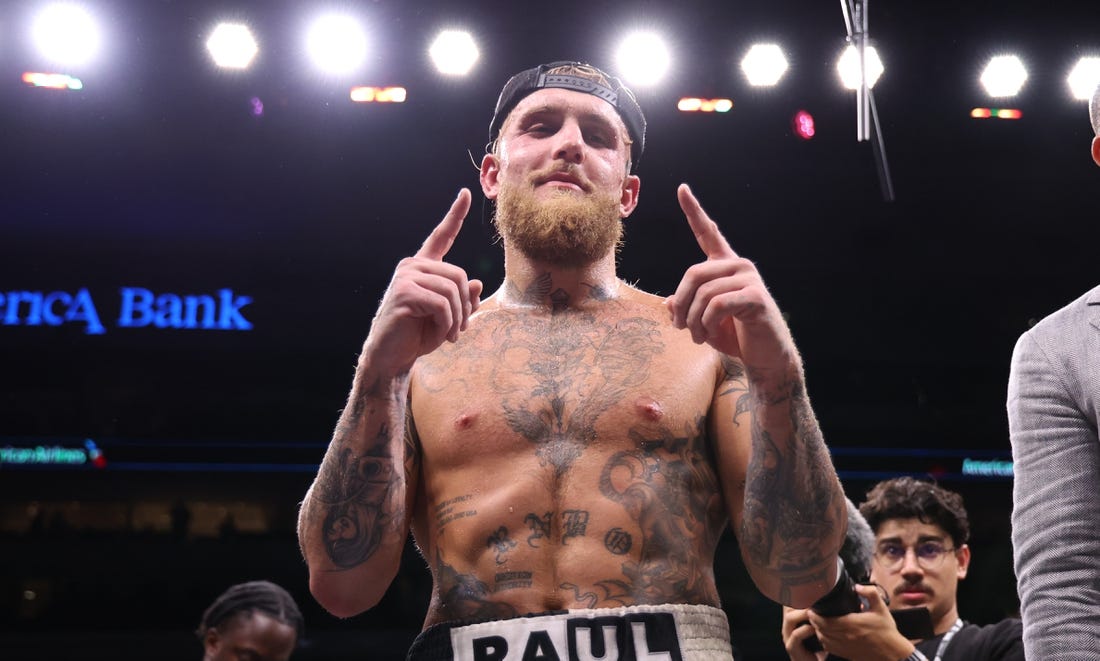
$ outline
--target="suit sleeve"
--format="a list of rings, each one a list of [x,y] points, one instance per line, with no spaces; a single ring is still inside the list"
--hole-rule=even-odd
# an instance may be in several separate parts
[[[1012,538],[1027,658],[1035,659],[1075,659],[1100,657],[1100,460],[1100,444],[1095,426],[1082,411],[1079,385],[1071,375],[1080,363],[1071,352],[1065,356],[1054,354],[1033,330],[1019,338],[1012,359],[1007,403],[1014,467]]]

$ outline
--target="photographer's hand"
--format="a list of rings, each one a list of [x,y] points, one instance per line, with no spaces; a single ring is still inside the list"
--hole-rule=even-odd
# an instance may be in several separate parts
[[[784,606],[781,632],[784,645],[791,661],[824,661],[828,654],[824,651],[812,652],[806,647],[806,640],[815,635],[815,631],[809,623],[806,609],[794,609]]]
[[[826,617],[812,611],[807,611],[807,616],[824,648],[834,655],[854,661],[895,661],[906,658],[915,651],[915,646],[900,633],[878,587],[873,585],[856,585],[855,589],[867,603],[866,609],[862,612],[836,617]]]

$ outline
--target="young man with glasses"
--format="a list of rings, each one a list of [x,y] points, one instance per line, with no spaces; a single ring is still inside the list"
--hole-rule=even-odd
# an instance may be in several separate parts
[[[860,510],[875,534],[870,576],[873,585],[855,587],[867,604],[862,612],[836,617],[824,617],[811,610],[785,609],[781,634],[791,661],[815,661],[837,657],[854,661],[966,660],[970,661],[1024,659],[1021,622],[1012,618],[984,627],[966,623],[959,616],[956,598],[958,582],[966,577],[971,560],[968,517],[961,495],[932,483],[904,477],[883,481],[871,489]],[[890,610],[922,607],[929,609],[934,636],[910,641],[900,632]],[[815,634],[827,652],[810,652],[804,643]]]

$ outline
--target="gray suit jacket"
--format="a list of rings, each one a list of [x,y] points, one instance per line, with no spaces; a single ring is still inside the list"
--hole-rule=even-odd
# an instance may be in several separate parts
[[[1020,337],[1013,353],[1007,403],[1015,476],[1013,497],[1012,536],[1027,658],[1039,661],[1051,659],[1100,659],[1100,439],[1097,424],[1100,401],[1100,286],[1047,317]]]

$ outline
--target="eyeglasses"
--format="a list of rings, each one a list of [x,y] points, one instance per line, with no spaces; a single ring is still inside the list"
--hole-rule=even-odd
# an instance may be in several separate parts
[[[939,568],[943,563],[945,557],[957,549],[947,548],[937,542],[925,542],[913,547],[918,565],[925,570],[934,570]],[[893,572],[900,570],[904,563],[910,547],[897,544],[883,544],[874,553],[875,558],[885,570]]]

